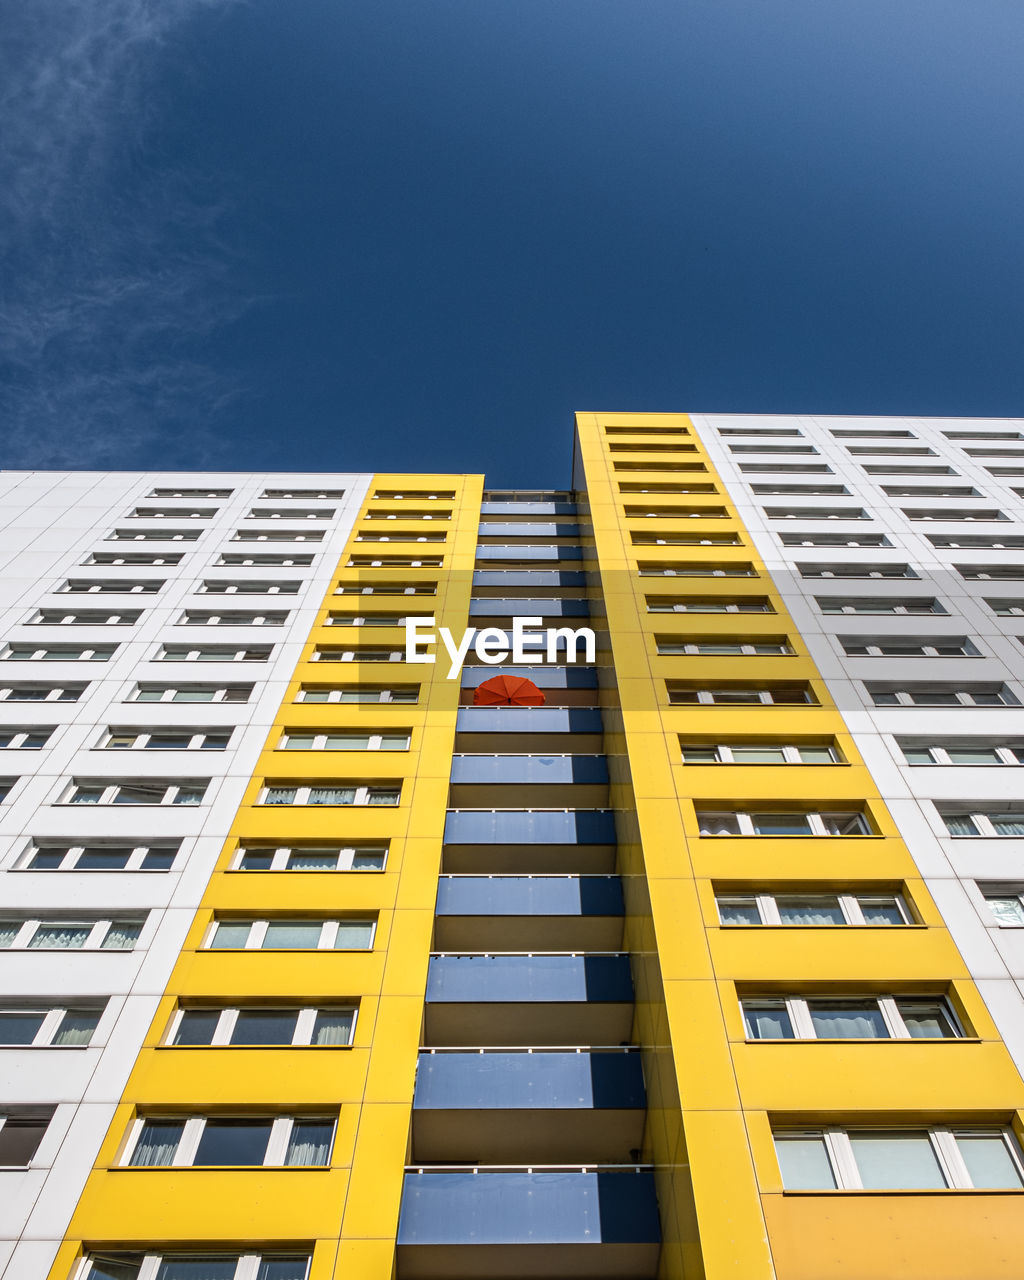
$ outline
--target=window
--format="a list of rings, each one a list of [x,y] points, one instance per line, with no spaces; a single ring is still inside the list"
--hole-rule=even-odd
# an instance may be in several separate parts
[[[913,465],[896,464],[863,464],[863,470],[870,475],[950,476],[959,474],[951,466],[939,464]]]
[[[780,437],[802,437],[804,433],[795,428],[756,428],[735,427],[731,428],[717,428],[718,436],[750,436],[765,437],[769,436]]]
[[[719,534],[711,533],[693,534],[671,533],[659,534],[631,531],[631,541],[633,546],[687,546],[710,545],[721,546],[725,545],[734,546],[742,545],[740,537],[733,533]]]
[[[1003,457],[1008,458],[1024,458],[1024,452],[1020,449],[998,448],[964,448],[964,452],[970,457],[977,458]]]
[[[974,579],[985,580],[989,579],[1019,581],[1024,580],[1024,565],[1010,563],[1005,565],[996,564],[956,565],[954,567],[962,577],[969,580]]]
[[[971,485],[905,485],[881,485],[882,491],[891,497],[937,497],[948,498],[979,497],[983,495]]]
[[[946,614],[947,610],[935,598],[902,597],[815,597],[815,602],[822,614],[888,614],[901,615]]]
[[[645,453],[680,454],[697,452],[697,446],[693,444],[669,444],[649,442],[642,443],[613,443],[608,446],[609,452],[613,454]]]
[[[942,433],[946,438],[952,440],[976,441],[981,440],[1024,440],[1024,434],[1016,431],[986,431],[982,432],[972,431],[948,431]]]
[[[199,529],[181,529],[163,528],[159,529],[138,530],[134,529],[116,529],[104,540],[127,541],[196,541],[200,538],[203,531]]]
[[[267,553],[263,554],[224,553],[219,556],[215,562],[218,566],[258,566],[307,567],[313,564],[313,556],[309,554],[290,554],[286,553],[276,554]]]
[[[782,495],[846,496],[851,496],[850,491],[844,484],[759,483],[755,483],[750,486],[752,493],[759,496]]]
[[[344,497],[345,489],[315,489],[311,488],[279,489],[269,488],[263,490],[260,496],[264,499],[276,499],[339,500]]]
[[[867,438],[893,439],[897,438],[910,439],[916,438],[910,430],[887,429],[860,429],[851,428],[847,429],[831,429],[830,434],[835,438]]]
[[[727,517],[728,513],[725,507],[715,506],[675,506],[653,507],[634,505],[625,505],[624,512],[627,519],[723,519]]]
[[[370,521],[387,521],[450,520],[452,515],[451,509],[423,510],[411,508],[407,508],[396,511],[370,509],[363,514],[362,519]]]
[[[817,700],[808,684],[799,684],[760,687],[731,684],[707,689],[680,684],[668,684],[669,703],[684,705],[700,704],[705,705],[804,705],[817,704]]]
[[[253,690],[253,685],[234,685],[222,686],[193,684],[177,686],[170,686],[151,684],[139,684],[134,690],[128,700],[142,702],[171,702],[194,703],[220,702],[243,703],[247,702]]]
[[[1003,466],[997,465],[995,466],[988,466],[985,468],[989,474],[995,477],[1007,477],[1024,475],[1024,466],[1018,465],[1013,465]]]
[[[283,1166],[324,1167],[329,1164],[336,1120],[332,1117],[293,1117],[251,1116],[175,1117],[162,1114],[156,1118],[141,1117],[135,1121],[119,1163],[124,1167],[141,1168],[164,1167],[214,1167]]]
[[[774,454],[817,454],[819,450],[808,444],[794,445],[732,444],[728,446],[730,452],[734,455],[755,453]]]
[[[403,751],[410,749],[410,730],[362,732],[348,731],[319,733],[302,730],[286,731],[278,745],[278,749],[293,750],[306,750]]]
[[[707,481],[673,482],[650,482],[637,481],[633,482],[620,482],[618,486],[619,492],[626,495],[639,494],[716,494],[720,491],[715,484]]]
[[[981,810],[971,810],[966,805],[962,808],[943,803],[938,812],[949,834],[954,837],[1011,837],[1018,838],[1024,836],[1024,808],[1008,805],[1004,807]]]
[[[315,685],[302,685],[296,701],[307,703],[325,703],[358,704],[391,703],[414,704],[418,702],[419,685],[408,685],[389,687],[355,685],[337,686]]]
[[[237,530],[232,536],[230,541],[247,543],[260,542],[322,542],[324,535],[323,531],[318,531],[302,529],[280,529],[263,529]]]
[[[349,1047],[353,1042],[357,1010],[356,1005],[328,1005],[317,1008],[282,1005],[268,1007],[252,1006],[217,1008],[205,1006],[180,1008],[173,1017],[164,1043],[176,1047],[220,1047],[237,1046],[306,1045],[314,1047]]]
[[[992,913],[999,927],[1024,927],[1024,894],[1009,887],[985,887],[982,891],[987,905]]]
[[[847,451],[852,455],[878,455],[907,456],[936,456],[934,450],[926,446],[846,446]]]
[[[157,841],[145,845],[121,844],[103,842],[81,845],[35,841],[19,863],[19,869],[37,871],[146,871],[163,872],[171,870],[180,846],[178,842]]]
[[[351,568],[380,567],[386,568],[409,567],[441,567],[443,563],[443,556],[423,556],[413,557],[385,555],[374,556],[370,555],[352,555],[346,563],[346,567]]]
[[[161,661],[222,662],[268,662],[273,646],[249,646],[242,648],[226,645],[162,644],[154,660]]]
[[[377,613],[361,614],[342,612],[330,612],[323,625],[338,626],[403,627],[408,617],[418,618],[426,616],[421,614],[411,615],[392,613]]]
[[[186,610],[177,621],[177,625],[196,626],[283,626],[289,617],[288,611],[273,611],[249,612],[230,610],[211,611],[199,610]]]
[[[775,612],[767,598],[753,596],[733,598],[721,597],[656,597],[646,596],[647,612],[652,613],[770,613]]]
[[[123,626],[134,625],[142,615],[140,611],[118,612],[106,612],[95,610],[72,612],[64,612],[60,610],[44,609],[39,611],[29,619],[27,625],[82,626]]]
[[[1019,617],[1024,615],[1024,599],[1018,598],[987,598],[983,601],[996,615],[1001,616]]]
[[[157,729],[107,728],[98,746],[103,749],[114,750],[143,749],[148,750],[223,750],[229,745],[232,730],[217,728],[209,729],[180,727],[175,726]]]
[[[839,640],[845,653],[849,656],[934,657],[956,657],[981,656],[981,652],[969,638],[952,636],[918,637],[888,637],[838,636]]]
[[[11,643],[0,648],[0,660],[13,661],[51,661],[62,662],[89,661],[108,662],[118,648],[116,644],[59,645],[51,644]]]
[[[911,521],[1006,521],[1010,518],[999,509],[957,509],[949,508],[929,509],[923,508],[909,509],[903,508],[902,513]]]
[[[220,919],[209,927],[203,949],[262,950],[368,950],[372,948],[376,922],[375,918],[315,919],[304,918],[291,919],[277,917],[262,920]]]
[[[660,655],[745,656],[791,655],[793,650],[786,637],[768,636],[753,638],[735,638],[709,635],[696,640],[685,636],[655,636],[656,651]]]
[[[1019,1189],[1022,1185],[1021,1155],[1010,1130],[996,1127],[951,1129],[937,1128],[840,1129],[776,1130],[773,1136],[785,1190],[925,1190],[949,1188]]]
[[[791,508],[767,506],[763,508],[768,519],[803,519],[812,520],[817,519],[840,520],[866,520],[870,519],[866,511],[861,508],[823,508],[797,507]]]
[[[166,580],[146,579],[68,579],[56,589],[58,593],[73,594],[153,594],[159,592],[166,584]]]
[[[832,564],[804,562],[796,565],[803,578],[905,578],[916,579],[920,576],[910,565],[895,563],[888,564],[844,563],[836,563]]]
[[[962,686],[923,684],[910,684],[901,688],[886,684],[866,684],[867,690],[876,706],[977,706],[1020,705],[1019,700],[1004,684],[985,684]]]
[[[944,996],[830,996],[824,997],[743,997],[741,1005],[748,1040],[813,1039],[961,1039],[964,1033]]]
[[[205,520],[213,518],[217,513],[217,508],[195,507],[138,506],[128,513],[128,518],[179,519],[194,519]]]
[[[666,473],[670,472],[707,473],[707,467],[702,463],[673,461],[662,459],[648,459],[641,462],[613,460],[613,471],[622,473],[651,472]]]
[[[183,558],[182,554],[160,553],[116,553],[92,552],[81,563],[85,566],[170,566],[180,564]]]
[[[236,580],[204,579],[197,590],[199,593],[216,594],[297,594],[302,584],[299,580]]]
[[[410,490],[402,492],[379,490],[373,493],[373,500],[395,501],[406,500],[451,500],[456,496],[454,491],[443,491],[431,492],[424,490]]]
[[[0,729],[0,749],[25,750],[37,750],[46,746],[55,726],[31,726],[27,727],[5,726]]]
[[[947,741],[942,745],[901,740],[900,746],[909,765],[956,765],[960,766],[989,765],[1015,765],[1024,764],[1024,743],[1016,745],[1005,745],[993,742]]]
[[[928,534],[927,538],[932,545],[938,548],[972,549],[976,548],[1018,550],[1024,549],[1024,536],[1006,535],[978,535],[952,534],[934,535]]]
[[[336,510],[332,508],[288,508],[254,507],[246,515],[247,519],[288,519],[331,520],[336,514]]]
[[[60,803],[76,805],[146,805],[189,806],[202,804],[210,779],[171,780],[139,779],[120,781],[98,779],[94,780],[75,780],[65,793]]]
[[[85,1005],[50,1007],[6,1003],[0,1009],[0,1046],[15,1047],[54,1047],[77,1048],[89,1045],[103,1011],[103,1006]]]
[[[752,564],[741,562],[726,562],[720,563],[695,561],[669,562],[639,561],[637,567],[640,576],[719,577],[759,577]]]
[[[251,1253],[243,1254],[213,1254],[145,1253],[107,1252],[91,1252],[83,1259],[82,1270],[76,1274],[75,1280],[308,1280],[310,1259],[308,1254]]]
[[[0,778],[0,803],[3,803],[8,797],[18,778]]]
[[[316,646],[310,660],[317,662],[355,662],[378,663],[403,662],[405,658],[405,648],[393,649],[354,645],[348,648],[325,646]]]
[[[154,488],[146,497],[155,498],[190,499],[188,498],[224,499],[232,497],[233,489],[215,488],[210,489],[196,488]]]
[[[697,808],[696,815],[701,836],[755,836],[778,837],[817,836],[864,836],[874,834],[865,812],[840,810],[826,810],[815,812],[798,810],[757,812],[747,812],[735,810],[709,810]]]
[[[0,1167],[7,1168],[27,1167],[31,1164],[53,1115],[53,1109],[25,1108],[6,1108],[0,1115]]]
[[[716,893],[716,902],[721,925],[754,926],[834,927],[857,926],[885,927],[907,925],[915,923],[901,894],[884,891],[877,893],[810,893],[792,892],[771,894],[753,893]]]
[[[756,741],[714,744],[689,744],[681,742],[683,764],[831,764],[840,762],[842,758],[833,743],[806,743],[790,745]]]
[[[133,950],[144,926],[144,917],[140,919],[13,919],[9,917],[0,920],[0,949],[63,950]]]
[[[0,687],[0,701],[21,702],[77,702],[88,685],[59,686],[49,686],[30,684],[13,684]]]
[[[354,541],[358,543],[384,544],[429,543],[446,543],[447,536],[445,532],[424,534],[406,533],[378,534],[374,532],[356,534]]]
[[[790,474],[834,474],[833,469],[826,464],[820,463],[816,464],[804,462],[794,463],[773,463],[739,463],[739,472],[746,474],[761,474],[765,473]]]
[[[393,783],[365,784],[338,782],[326,782],[319,784],[298,784],[268,783],[263,789],[258,803],[269,806],[394,806],[400,803],[401,783],[397,781]]]
[[[861,547],[891,547],[891,543],[885,535],[871,533],[845,534],[834,534],[802,532],[798,533],[781,533],[777,535],[784,546],[838,546]]]
[[[436,595],[437,583],[427,583],[407,584],[392,582],[371,582],[361,581],[354,583],[342,583],[335,588],[334,595]]]
[[[233,857],[230,869],[236,871],[367,871],[384,869],[388,848],[387,844],[341,846],[335,845],[299,845],[280,847],[261,845],[242,845]]]

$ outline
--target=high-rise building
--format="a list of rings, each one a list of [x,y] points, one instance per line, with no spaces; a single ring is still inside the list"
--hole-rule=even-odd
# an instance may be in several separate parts
[[[1017,1280],[1024,1274],[1024,563],[1024,421],[578,414],[571,487],[559,492],[485,490],[482,475],[0,472],[0,746],[0,1278],[21,1280]],[[406,618],[419,619],[420,653],[409,650]]]

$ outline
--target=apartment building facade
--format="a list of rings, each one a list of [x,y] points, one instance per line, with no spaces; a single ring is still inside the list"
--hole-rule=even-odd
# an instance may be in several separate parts
[[[1024,533],[1016,534],[1024,474],[1024,422],[619,414],[578,414],[571,488],[558,492],[485,490],[482,475],[0,473],[5,502],[0,737],[7,752],[0,806],[3,970],[0,1274],[6,1280],[448,1280],[481,1276],[976,1280],[1020,1274],[1024,1091],[1024,804],[1016,780],[1024,745]],[[461,671],[407,660],[406,617],[510,642],[513,626],[594,630],[597,650],[487,663],[471,648]],[[486,705],[475,693],[495,673],[532,680],[544,705]]]

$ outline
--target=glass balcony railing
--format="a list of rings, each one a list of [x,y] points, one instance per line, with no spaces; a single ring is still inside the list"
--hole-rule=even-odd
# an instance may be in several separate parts
[[[543,618],[562,617],[585,618],[590,616],[589,602],[585,599],[559,599],[551,597],[530,598],[522,597],[503,599],[496,597],[474,598],[470,604],[470,617],[524,617],[535,616]]]
[[[586,586],[586,573],[580,570],[556,570],[533,569],[520,571],[512,570],[478,570],[474,572],[471,584],[475,587],[506,587],[510,588],[575,587],[582,588]]]
[[[575,503],[568,501],[549,500],[491,501],[484,500],[481,505],[481,516],[530,514],[534,515],[577,515],[577,508]]]
[[[447,812],[444,839],[446,845],[467,844],[476,845],[489,844],[602,845],[615,843],[616,836],[613,810],[590,810],[496,810],[452,809]]]
[[[478,527],[478,535],[483,536],[505,536],[522,537],[533,536],[541,538],[579,536],[581,527],[576,523],[567,522],[563,523],[532,521],[515,522],[481,521]]]
[[[420,1054],[413,1107],[419,1110],[643,1110],[646,1104],[640,1053],[631,1049],[534,1051],[501,1049],[489,1051],[426,1051]]]
[[[496,732],[529,734],[534,733],[583,733],[594,734],[602,732],[603,726],[600,709],[596,707],[462,707],[457,711],[457,732],[492,734]]]
[[[477,561],[577,561],[582,560],[582,549],[578,546],[548,545],[492,545],[480,544],[477,548]]]
[[[612,1003],[633,1002],[633,988],[628,954],[620,953],[448,954],[433,954],[429,961],[426,1003]]]
[[[527,754],[457,754],[452,759],[451,784],[487,785],[492,784],[529,784],[541,786],[561,785],[608,784],[608,772],[606,758],[602,755],[567,754],[555,755]]]

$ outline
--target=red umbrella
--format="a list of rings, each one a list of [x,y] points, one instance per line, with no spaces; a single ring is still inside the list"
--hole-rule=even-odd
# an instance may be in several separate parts
[[[487,680],[477,687],[474,693],[473,704],[479,706],[496,706],[500,705],[523,706],[537,706],[545,704],[545,695],[530,679],[507,675],[498,675]]]

